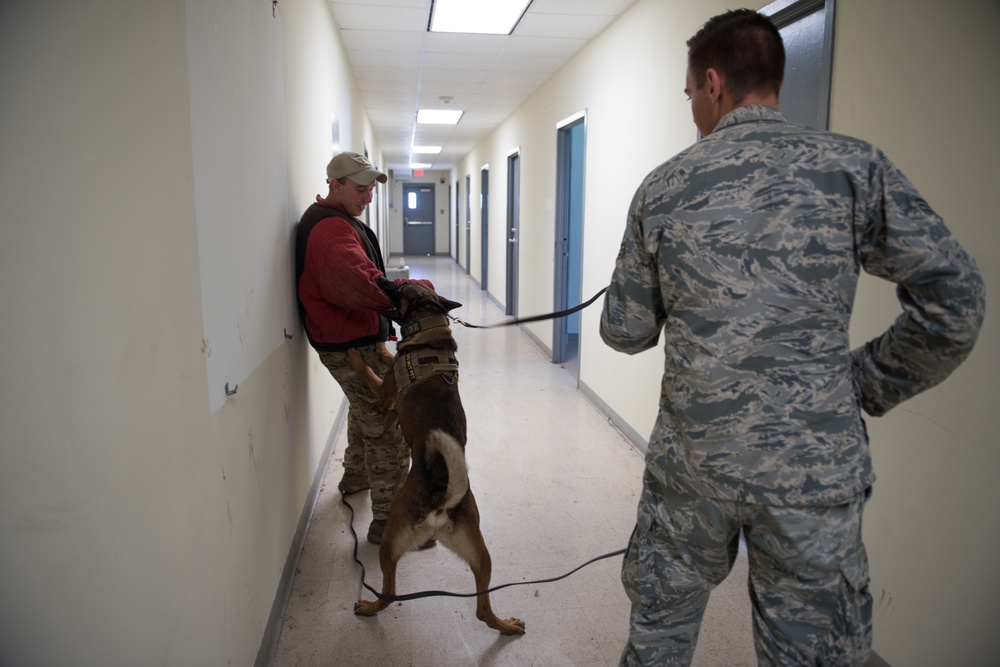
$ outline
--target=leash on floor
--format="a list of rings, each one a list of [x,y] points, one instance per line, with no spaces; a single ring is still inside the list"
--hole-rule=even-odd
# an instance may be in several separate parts
[[[389,602],[399,602],[428,597],[474,597],[486,593],[490,593],[507,587],[538,584],[552,583],[566,578],[583,568],[597,561],[618,556],[624,555],[627,550],[623,549],[596,557],[562,575],[550,578],[531,581],[507,583],[495,586],[483,591],[479,591],[471,593],[457,593],[437,590],[425,591],[401,595],[383,595],[366,583],[366,571],[364,565],[358,557],[359,539],[353,525],[355,515],[353,508],[347,500],[345,494],[341,492],[342,503],[347,507],[351,515],[351,519],[349,525],[351,533],[354,538],[353,559],[361,567],[361,582],[364,588],[381,600]]]
[[[581,310],[590,305],[606,292],[607,287],[605,287],[587,301],[576,306],[568,309],[552,313],[521,318],[517,318],[489,325],[477,325],[468,323],[457,317],[447,315],[451,320],[466,327],[471,328],[485,329],[509,326],[517,324],[552,319],[557,319],[572,314]]]

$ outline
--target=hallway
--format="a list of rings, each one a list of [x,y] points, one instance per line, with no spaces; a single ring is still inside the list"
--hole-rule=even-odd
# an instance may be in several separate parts
[[[593,558],[624,548],[633,525],[635,506],[641,484],[642,456],[583,396],[568,370],[549,362],[518,327],[481,330],[455,326],[463,403],[470,423],[467,453],[471,481],[480,509],[482,530],[493,559],[493,586],[558,577]],[[360,586],[361,570],[352,558],[354,542],[349,527],[350,515],[338,491],[346,432],[340,429],[298,564],[273,663],[274,667],[367,666],[553,665],[596,666],[616,665],[627,634],[628,604],[618,577],[621,556],[597,561],[559,582],[509,587],[491,594],[493,606],[500,617],[516,616],[526,622],[526,635],[505,638],[476,619],[473,598],[433,597],[394,604],[374,618],[355,617],[352,606],[359,597],[374,598]],[[746,582],[746,556],[742,551],[731,575],[711,596],[694,664],[701,667],[755,665]],[[438,292],[464,305],[451,314],[476,325],[501,321],[504,315],[450,257],[409,259],[410,277],[431,279]],[[441,547],[405,555],[399,566],[398,589],[401,594],[431,589],[465,593],[474,591],[471,572],[457,557]],[[363,540],[371,517],[367,492],[347,497],[355,510],[354,528],[362,538],[358,550],[370,586],[380,589],[377,547]]]

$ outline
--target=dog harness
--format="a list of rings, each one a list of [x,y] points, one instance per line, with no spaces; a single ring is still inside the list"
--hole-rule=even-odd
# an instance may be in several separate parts
[[[393,367],[398,391],[423,379],[439,375],[449,384],[454,384],[458,377],[458,362],[455,358],[431,349],[419,349],[399,353]],[[435,315],[417,320],[400,328],[404,341],[419,332],[450,324],[448,318],[443,315]]]
[[[418,381],[439,375],[449,384],[454,384],[458,377],[458,364],[457,359],[437,352],[431,349],[420,349],[410,352],[406,352],[399,354],[393,366],[398,391]]]

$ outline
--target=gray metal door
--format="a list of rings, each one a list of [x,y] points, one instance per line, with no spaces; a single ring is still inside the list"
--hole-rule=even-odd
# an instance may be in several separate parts
[[[465,263],[464,267],[467,274],[471,272],[471,175],[467,175],[465,183],[466,187],[466,214],[465,237]]]
[[[433,184],[403,184],[403,193],[404,255],[435,255],[435,201]]]
[[[580,117],[557,129],[557,167],[554,302],[554,312],[574,307],[582,302],[582,272],[583,200],[585,141],[586,126],[584,117]],[[552,362],[563,363],[579,355],[580,313],[575,313],[569,316],[553,320]]]
[[[834,23],[834,0],[777,0],[760,9],[761,13],[769,16],[781,33],[786,48],[786,64],[784,82],[780,97],[780,110],[792,121],[814,129],[827,130],[829,126],[829,108],[832,72],[832,59]]]
[[[481,289],[488,292],[488,215],[489,173],[488,168],[484,167],[481,171],[481,196],[480,200],[481,208]]]
[[[507,254],[506,303],[506,314],[516,317],[518,313],[518,284],[519,262],[518,244],[520,171],[519,164],[519,153],[514,153],[508,157],[507,210]]]

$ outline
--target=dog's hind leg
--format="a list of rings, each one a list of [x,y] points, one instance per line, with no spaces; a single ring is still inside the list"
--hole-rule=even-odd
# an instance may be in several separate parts
[[[392,596],[396,594],[395,577],[399,557],[393,553],[392,544],[387,535],[380,546],[379,555],[380,566],[383,578],[383,582],[381,594],[385,596]],[[373,616],[389,606],[390,602],[382,599],[370,600],[358,600],[354,607],[354,614],[364,616]]]
[[[455,534],[450,540],[442,542],[468,563],[475,577],[476,592],[483,592],[476,596],[476,617],[490,627],[497,630],[503,635],[519,635],[525,633],[525,622],[517,618],[500,619],[492,609],[489,594],[485,592],[489,589],[492,572],[491,558],[478,525],[478,511],[475,512],[460,525],[456,526]]]
[[[499,618],[492,609],[489,594],[484,592],[478,595],[476,599],[476,615],[478,619],[486,623],[489,627],[499,631],[503,635],[519,635],[525,632],[525,622],[515,617],[504,619]],[[491,580],[491,559],[481,535],[478,535],[481,549],[475,548],[478,553],[476,560],[468,562],[473,572],[477,591],[487,591]]]

